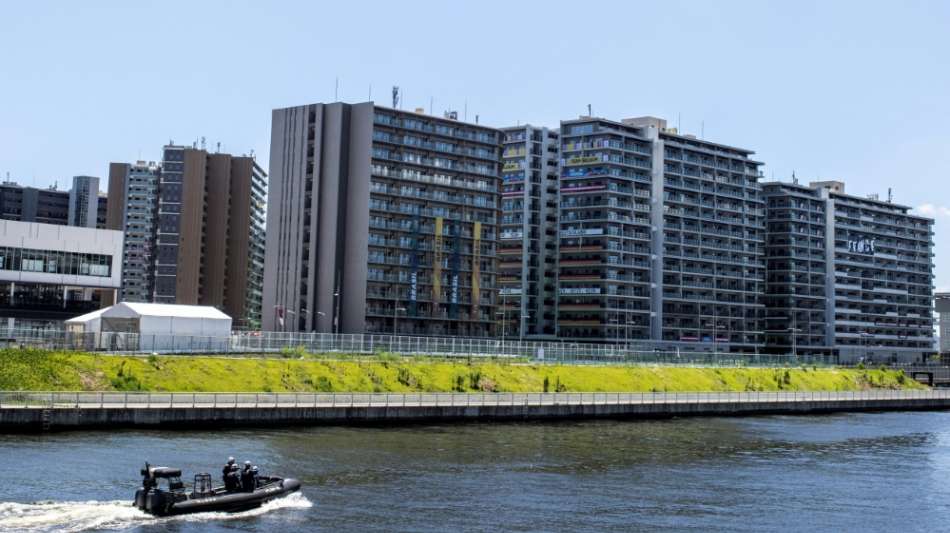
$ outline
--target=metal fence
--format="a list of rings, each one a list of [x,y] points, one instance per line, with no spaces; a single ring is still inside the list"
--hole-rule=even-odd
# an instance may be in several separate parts
[[[148,354],[197,354],[303,356],[307,354],[354,355],[373,355],[386,354],[411,357],[466,358],[472,357],[530,361],[542,363],[607,364],[671,364],[725,366],[774,366],[827,365],[836,363],[831,356],[789,355],[713,352],[712,347],[699,344],[693,349],[659,350],[646,343],[606,344],[541,341],[529,341],[489,338],[432,337],[355,334],[257,332],[236,332],[224,337],[175,335],[142,335],[134,333],[79,333],[60,330],[16,330],[0,329],[0,346],[92,351],[113,353]]]
[[[419,407],[586,405],[673,404],[717,404],[812,402],[828,401],[841,402],[853,401],[950,400],[950,390],[881,390],[862,391],[766,392],[728,392],[624,393],[597,392],[593,393],[183,393],[105,392],[0,392],[0,408],[82,409],[87,408],[279,408],[296,407],[327,408],[362,407]]]

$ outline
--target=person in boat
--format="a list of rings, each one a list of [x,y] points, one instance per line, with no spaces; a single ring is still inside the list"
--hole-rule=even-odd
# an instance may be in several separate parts
[[[255,482],[254,477],[252,471],[252,465],[250,461],[245,461],[243,469],[241,473],[241,485],[244,492],[253,492],[255,488]]]
[[[241,481],[239,471],[239,467],[235,464],[230,466],[229,471],[225,477],[225,489],[229,492],[239,492],[241,489]]]
[[[252,466],[252,477],[253,487],[256,489],[259,485],[260,484],[258,468],[257,466]]]
[[[230,472],[235,463],[235,460],[233,456],[229,456],[227,462],[224,466],[222,470],[222,478],[226,486],[228,482],[227,479]]]

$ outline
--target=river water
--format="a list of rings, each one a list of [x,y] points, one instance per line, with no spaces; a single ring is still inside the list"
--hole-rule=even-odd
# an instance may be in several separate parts
[[[439,425],[380,428],[330,427],[177,432],[135,431],[65,433],[35,436],[0,435],[0,531],[369,531],[945,531],[950,529],[950,412],[856,414],[804,417],[697,418],[650,421],[612,421]],[[150,518],[129,506],[143,461],[182,468],[188,478],[201,469],[217,475],[227,455],[256,462],[266,472],[298,477],[304,485],[303,492],[238,515],[205,514],[163,519]]]

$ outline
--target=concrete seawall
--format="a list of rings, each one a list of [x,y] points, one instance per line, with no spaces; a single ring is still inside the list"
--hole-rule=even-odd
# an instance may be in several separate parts
[[[386,402],[373,402],[373,395],[349,396],[349,402],[339,401],[301,405],[296,396],[293,403],[277,394],[273,402],[235,402],[230,405],[209,405],[195,400],[185,405],[172,401],[164,404],[132,405],[128,402],[87,402],[13,405],[0,403],[0,432],[30,432],[122,428],[198,428],[240,426],[260,426],[390,424],[447,421],[502,421],[606,418],[625,419],[695,416],[733,416],[775,414],[811,414],[840,412],[950,409],[950,395],[943,391],[884,391],[888,394],[850,393],[725,393],[595,395],[563,394],[506,395],[491,402],[492,395],[435,395],[434,401],[424,395],[412,395],[413,401],[397,401],[400,395],[386,395]]]

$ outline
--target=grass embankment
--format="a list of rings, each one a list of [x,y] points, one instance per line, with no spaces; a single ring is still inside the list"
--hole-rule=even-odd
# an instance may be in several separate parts
[[[845,391],[878,388],[924,388],[898,371],[875,369],[799,368],[710,368],[659,366],[592,366],[505,364],[494,362],[451,362],[436,360],[410,360],[384,356],[360,360],[335,360],[315,358],[258,358],[236,359],[194,356],[148,357],[115,356],[36,350],[0,350],[0,390],[16,390],[228,392],[566,392],[786,391]]]

